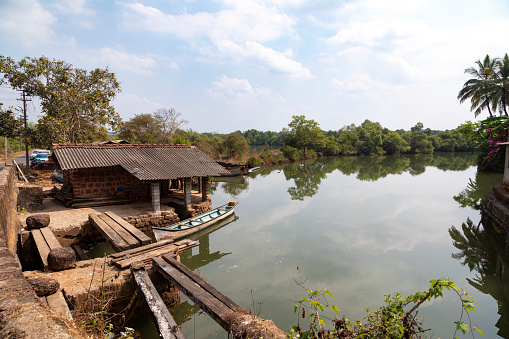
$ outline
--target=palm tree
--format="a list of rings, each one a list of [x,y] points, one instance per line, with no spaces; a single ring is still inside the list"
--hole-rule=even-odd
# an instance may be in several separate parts
[[[502,116],[502,111],[508,117],[507,107],[509,104],[509,57],[507,53],[506,53],[503,59],[496,59],[493,77],[487,81],[489,84],[485,90],[492,96],[493,100],[493,107],[496,108],[498,107],[500,113]]]
[[[462,104],[465,100],[470,99],[472,112],[473,110],[476,118],[484,109],[488,110],[490,117],[494,117],[490,108],[493,107],[493,100],[492,93],[486,90],[493,84],[488,83],[493,77],[495,68],[497,63],[497,59],[492,59],[487,54],[483,61],[478,60],[474,63],[478,66],[465,69],[465,73],[471,74],[474,78],[467,81],[463,86],[458,95],[458,98]]]

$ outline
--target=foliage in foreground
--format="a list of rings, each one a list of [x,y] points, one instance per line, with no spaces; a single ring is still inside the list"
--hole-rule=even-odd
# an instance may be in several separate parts
[[[425,324],[416,317],[418,307],[424,303],[443,296],[444,288],[457,294],[461,304],[460,319],[454,323],[456,327],[452,338],[455,339],[458,332],[465,334],[469,333],[474,337],[473,329],[483,335],[481,330],[471,324],[469,312],[475,310],[475,303],[472,297],[463,290],[458,288],[450,278],[443,278],[430,281],[430,286],[428,290],[404,297],[397,293],[392,296],[386,295],[385,304],[373,312],[366,307],[367,314],[363,322],[359,321],[352,322],[344,317],[340,318],[337,316],[340,311],[337,306],[330,304],[327,298],[334,298],[333,294],[326,289],[322,290],[310,290],[305,285],[305,280],[301,277],[302,282],[298,284],[306,290],[307,296],[302,298],[294,307],[294,312],[302,315],[309,323],[308,329],[302,329],[299,324],[295,325],[289,333],[289,338],[298,338],[302,339],[311,338],[338,338],[342,339],[359,338],[363,339],[386,338],[400,339],[409,338],[427,338],[426,332],[430,330]],[[335,315],[334,319],[328,318],[323,313],[330,309]],[[327,327],[324,320],[332,322],[332,328]],[[467,318],[468,323],[463,320]]]

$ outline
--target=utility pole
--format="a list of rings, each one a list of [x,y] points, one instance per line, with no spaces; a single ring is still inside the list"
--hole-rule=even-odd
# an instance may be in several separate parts
[[[30,99],[26,99],[26,97],[25,90],[22,90],[22,99],[17,99],[23,101],[23,106],[24,122],[24,126],[25,146],[26,165],[26,169],[30,167],[29,158],[28,148],[27,135],[27,122],[26,105],[26,101],[31,101]]]

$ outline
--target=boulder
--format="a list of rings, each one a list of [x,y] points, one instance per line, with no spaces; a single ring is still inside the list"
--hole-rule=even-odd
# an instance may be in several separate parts
[[[41,228],[46,227],[49,225],[50,221],[50,215],[48,214],[37,214],[29,216],[28,216],[26,220],[27,228],[30,229],[37,229]]]
[[[48,264],[48,268],[51,270],[63,270],[75,267],[74,266],[76,261],[76,257],[75,253],[73,249],[69,247],[61,247],[59,248],[55,248],[50,251],[47,258]]]
[[[60,286],[59,282],[57,280],[49,278],[37,278],[33,279],[27,279],[27,280],[33,288],[35,292],[38,297],[43,297],[48,296],[55,293],[59,290]]]

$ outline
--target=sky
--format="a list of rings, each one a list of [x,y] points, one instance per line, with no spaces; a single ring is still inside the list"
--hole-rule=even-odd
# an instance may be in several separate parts
[[[359,125],[368,118],[392,130],[410,128],[420,121],[427,128],[442,130],[453,129],[468,120],[476,121],[468,102],[460,104],[456,96],[469,77],[464,70],[486,55],[502,58],[507,51],[506,37],[509,30],[509,1],[505,0],[335,0],[142,0],[138,1],[120,0],[0,0],[0,54],[18,61],[27,56],[62,60],[82,69],[106,68],[115,73],[122,90],[113,102],[116,110],[125,121],[140,113],[151,113],[160,108],[174,108],[188,123],[184,128],[200,132],[228,133],[239,130],[279,131],[290,123],[293,115],[302,115],[317,122],[323,130],[336,130],[351,124]],[[20,105],[19,93],[12,94],[7,86],[0,86],[0,101],[5,107]],[[29,104],[29,119],[34,121],[40,116],[36,97]],[[487,118],[487,112],[478,117]]]

